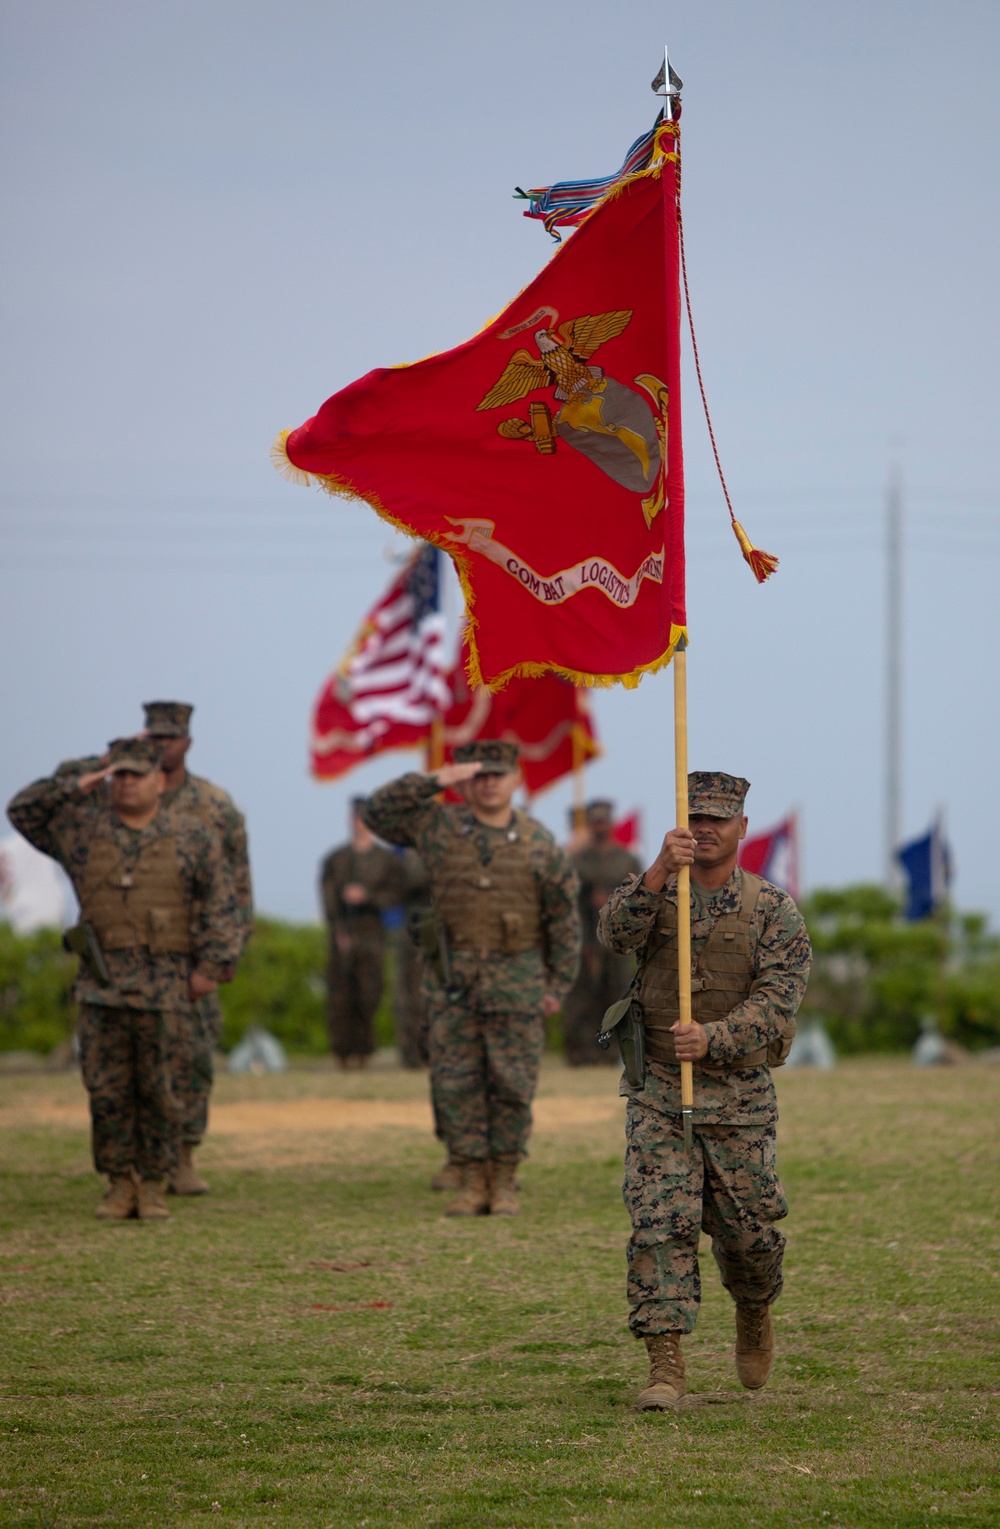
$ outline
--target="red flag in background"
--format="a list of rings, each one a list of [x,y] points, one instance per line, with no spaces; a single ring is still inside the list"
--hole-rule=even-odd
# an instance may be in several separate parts
[[[641,845],[641,813],[637,810],[615,823],[612,828],[612,840],[627,849],[638,851]]]
[[[739,850],[739,864],[743,869],[760,876],[785,890],[797,901],[800,895],[800,877],[798,831],[798,818],[795,812],[764,834],[743,840]]]
[[[427,545],[412,555],[380,600],[369,611],[347,653],[325,683],[314,708],[310,745],[310,760],[313,777],[325,780],[335,779],[369,757],[389,749],[419,746],[426,740],[432,720],[450,705],[451,695],[445,671],[447,667],[444,620],[441,610],[440,553]]]
[[[512,679],[502,691],[494,693],[484,686],[470,686],[467,677],[468,648],[463,647],[462,658],[451,679],[454,703],[445,716],[444,743],[448,756],[456,745],[478,738],[502,738],[519,743],[521,766],[529,796],[539,792],[602,752],[598,743],[587,696],[558,675],[546,674],[536,678]]]
[[[636,684],[643,673],[666,664],[685,625],[679,354],[679,256],[674,123],[661,123],[651,138],[651,163],[617,181],[530,285],[471,341],[413,364],[373,371],[330,398],[313,418],[278,441],[276,456],[291,477],[367,502],[388,521],[449,551],[457,564],[471,618],[471,679],[495,687],[514,676],[554,670],[577,682]]]

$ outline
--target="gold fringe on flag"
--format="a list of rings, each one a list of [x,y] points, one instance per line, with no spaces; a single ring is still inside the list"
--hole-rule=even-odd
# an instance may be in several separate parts
[[[301,486],[310,486],[313,480],[312,475],[300,469],[293,464],[287,454],[287,440],[291,432],[291,428],[280,431],[273,444],[270,452],[272,463],[277,471],[287,480]]]

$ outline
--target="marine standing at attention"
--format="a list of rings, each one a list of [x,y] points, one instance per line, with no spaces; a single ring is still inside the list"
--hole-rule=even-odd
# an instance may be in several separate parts
[[[788,1213],[775,1162],[776,1097],[770,1069],[785,1062],[795,1030],[795,1016],[805,989],[812,955],[803,920],[790,895],[737,867],[738,846],[748,827],[743,808],[749,782],[722,773],[696,772],[689,776],[690,829],[671,829],[646,875],[629,877],[600,912],[600,939],[612,950],[637,953],[640,966],[638,990],[647,1057],[645,1083],[634,1088],[623,1078],[621,1091],[627,1098],[624,1196],[633,1226],[628,1250],[630,1327],[647,1345],[651,1374],[637,1401],[642,1409],[667,1408],[685,1395],[685,1372],[680,1339],[695,1326],[700,1299],[699,1234],[707,1231],[723,1283],[736,1304],[736,1370],[741,1383],[751,1390],[765,1385],[773,1361],[774,1338],[770,1307],[781,1293],[784,1238],[775,1224]],[[676,871],[691,866],[692,1024],[679,1024]],[[682,1059],[694,1063],[694,1152],[684,1152],[678,1064]]]
[[[321,864],[320,889],[329,931],[327,979],[327,1018],[331,1049],[342,1068],[366,1065],[375,1048],[374,1020],[383,992],[386,940],[382,914],[405,897],[405,874],[400,858],[376,840],[358,813],[365,799],[356,796],[351,803],[351,841],[333,850]]]
[[[155,742],[147,737],[114,740],[105,759],[72,761],[18,793],[8,806],[9,820],[35,847],[64,865],[80,902],[81,923],[66,939],[83,957],[73,993],[79,1005],[78,1033],[83,1080],[90,1096],[95,1169],[108,1175],[109,1187],[96,1213],[102,1220],[165,1219],[169,1214],[162,1196],[163,1180],[177,1169],[182,1125],[181,1101],[175,1095],[173,1073],[189,1039],[193,1005],[230,979],[243,945],[243,924],[216,838],[196,819],[160,810],[165,783]]]
[[[521,781],[516,744],[480,739],[454,749],[455,762],[429,775],[408,774],[373,793],[363,811],[366,823],[385,840],[417,849],[427,871],[437,939],[437,952],[425,958],[425,989],[428,997],[431,1086],[436,1120],[462,1180],[458,1195],[445,1209],[449,1215],[517,1214],[515,1171],[526,1150],[548,1015],[556,1012],[575,975],[579,958],[578,885],[572,865],[544,827],[511,805]],[[442,805],[436,796],[445,787],[455,787],[465,799],[462,805]]]
[[[185,760],[191,744],[190,721],[194,706],[176,701],[144,702],[145,732],[158,745],[166,786],[161,802],[161,810],[196,818],[216,838],[220,848],[224,873],[230,878],[243,933],[241,952],[252,932],[253,911],[251,879],[245,820],[225,790],[206,779],[189,773]],[[199,1195],[208,1192],[209,1184],[197,1173],[192,1154],[205,1136],[214,1069],[213,1057],[221,1038],[223,1017],[218,995],[214,991],[195,1002],[190,1015],[190,1043],[175,1081],[175,1090],[182,1103],[183,1127],[179,1161],[167,1184],[169,1192],[180,1195]]]
[[[429,906],[426,872],[418,855],[411,849],[403,849],[399,855],[404,882],[404,893],[402,901],[403,921],[396,932],[393,992],[393,1008],[397,1046],[402,1064],[405,1068],[416,1069],[428,1065],[428,1020],[422,982],[423,961],[419,946],[411,932],[414,921],[418,923]]]
[[[600,1049],[596,1039],[605,1010],[625,994],[635,970],[631,958],[606,949],[598,940],[597,927],[599,912],[615,888],[629,876],[639,873],[642,868],[635,854],[613,840],[613,802],[595,799],[586,805],[584,816],[585,841],[570,853],[580,882],[580,912],[583,944],[580,971],[566,1000],[563,1013],[565,1056],[571,1066],[618,1063],[614,1048]]]

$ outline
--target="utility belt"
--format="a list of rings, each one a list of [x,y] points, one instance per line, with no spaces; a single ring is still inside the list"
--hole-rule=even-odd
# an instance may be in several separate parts
[[[612,1033],[617,1041],[628,1084],[633,1088],[644,1087],[647,1059],[663,1066],[679,1066],[674,1037],[669,1027],[652,1025],[645,1019],[641,1005],[634,995],[642,968],[637,972],[627,994],[605,1012],[597,1037],[598,1045],[604,1050],[609,1049]],[[730,1064],[713,1065],[700,1060],[693,1064],[695,1071],[708,1077],[721,1079],[731,1074],[764,1065],[780,1065],[790,1048],[790,1037],[775,1044],[775,1049],[761,1048]]]
[[[676,1054],[675,1038],[669,1027],[678,1020],[669,1020],[663,1024],[656,1024],[643,1017],[643,1024],[646,1052],[650,1060],[665,1066],[679,1066],[679,1061]],[[701,1059],[693,1064],[696,1070],[710,1077],[722,1078],[732,1072],[753,1068],[768,1063],[768,1048],[761,1048],[730,1064],[714,1065]]]

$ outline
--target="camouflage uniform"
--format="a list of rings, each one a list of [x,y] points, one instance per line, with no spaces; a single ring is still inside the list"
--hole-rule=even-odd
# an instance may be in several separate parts
[[[746,950],[752,978],[747,997],[720,1019],[703,1021],[708,1037],[708,1054],[693,1066],[695,1150],[689,1157],[683,1148],[678,1065],[648,1060],[644,1086],[633,1090],[623,1078],[620,1092],[627,1098],[624,1197],[633,1225],[628,1251],[630,1326],[637,1337],[694,1329],[701,1295],[697,1252],[700,1230],[708,1232],[723,1282],[736,1302],[772,1303],[781,1292],[784,1238],[775,1225],[788,1211],[775,1166],[776,1099],[766,1052],[786,1052],[809,971],[810,945],[800,913],[786,892],[736,869],[725,884],[711,893],[692,880],[691,927],[693,968],[723,919],[741,915],[744,897],[757,896],[747,929]],[[642,964],[668,904],[676,908],[676,877],[670,878],[661,893],[651,893],[635,875],[616,890],[600,914],[599,937],[610,950],[636,953]],[[700,810],[692,792],[691,812]],[[676,973],[676,943],[671,958]]]
[[[448,889],[443,875],[456,841],[470,843],[485,879],[507,849],[526,842],[537,895],[543,946],[506,954],[496,950],[451,949],[449,990],[429,961],[424,963],[424,987],[430,1020],[429,1045],[432,1095],[437,1118],[452,1160],[514,1162],[524,1156],[531,1123],[531,1110],[544,1042],[543,998],[547,992],[561,998],[572,982],[578,961],[577,879],[571,864],[542,824],[519,812],[505,829],[482,825],[468,806],[440,805],[434,778],[410,773],[375,792],[361,813],[369,827],[387,841],[416,848],[426,868],[436,910]]]
[[[634,973],[634,961],[605,948],[597,938],[597,923],[600,910],[616,887],[627,877],[641,871],[637,857],[620,845],[612,843],[604,846],[588,845],[571,855],[580,883],[580,911],[583,940],[580,972],[565,1002],[563,1016],[566,1060],[573,1066],[619,1061],[613,1047],[603,1051],[597,1044],[596,1037],[605,1010],[625,994]]]
[[[383,846],[375,845],[361,852],[348,843],[331,852],[321,866],[321,894],[329,930],[327,985],[327,1019],[331,1050],[342,1062],[351,1057],[368,1057],[375,1049],[373,1021],[382,996],[385,958],[385,932],[381,913],[401,901],[404,894],[403,871],[397,856]],[[365,886],[369,900],[354,906],[343,902],[342,891],[350,882]]]
[[[238,904],[213,836],[196,820],[159,813],[143,830],[130,829],[116,816],[102,787],[81,797],[78,781],[98,760],[68,761],[54,776],[37,781],[16,795],[7,809],[12,824],[37,848],[63,864],[79,895],[85,884],[92,848],[98,841],[121,857],[123,886],[141,860],[169,840],[162,852],[176,869],[191,918],[191,951],[153,953],[146,944],[103,951],[111,979],[106,984],[82,964],[73,991],[80,1008],[79,1031],[83,1076],[90,1095],[95,1168],[118,1178],[134,1171],[143,1179],[161,1179],[175,1167],[180,1143],[181,1108],[173,1085],[178,1056],[183,1051],[192,1008],[187,983],[193,969],[220,983],[229,980],[243,941]]]
[[[401,865],[405,881],[405,894],[403,900],[404,921],[395,934],[394,953],[393,1011],[397,1045],[403,1065],[415,1069],[428,1064],[429,1021],[423,990],[423,959],[419,949],[408,931],[409,915],[429,908],[429,895],[427,875],[419,856],[413,849],[402,850]]]
[[[184,781],[161,797],[161,812],[195,818],[213,834],[221,850],[225,875],[230,880],[243,930],[241,953],[252,933],[253,921],[252,890],[245,819],[226,792],[206,779],[186,772]],[[206,1132],[209,1100],[214,1078],[214,1055],[221,1038],[223,1015],[218,993],[211,993],[192,1004],[189,1044],[185,1049],[185,1064],[174,1082],[183,1104],[183,1143],[195,1147],[201,1142]]]

